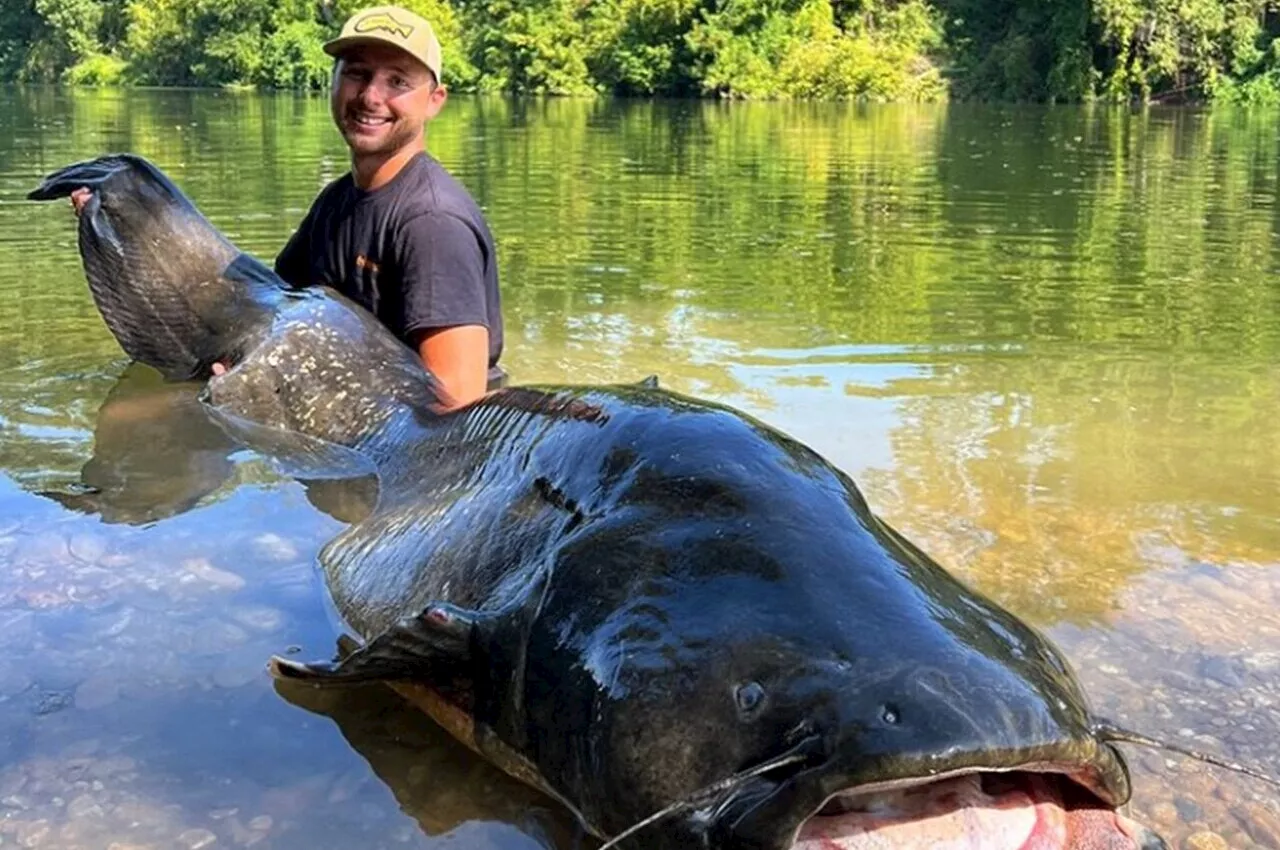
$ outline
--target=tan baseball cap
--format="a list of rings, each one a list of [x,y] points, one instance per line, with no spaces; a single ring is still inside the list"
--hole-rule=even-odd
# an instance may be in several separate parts
[[[323,48],[328,55],[337,56],[347,48],[358,44],[381,43],[398,47],[416,58],[432,71],[439,83],[442,79],[442,54],[439,42],[430,23],[419,15],[397,6],[381,6],[360,10],[347,19],[338,37],[325,43]]]

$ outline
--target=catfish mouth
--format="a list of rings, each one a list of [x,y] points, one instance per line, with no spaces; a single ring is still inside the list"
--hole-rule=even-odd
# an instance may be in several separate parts
[[[862,786],[834,794],[800,825],[789,850],[866,850],[925,847],[949,850],[1158,850],[1167,846],[1159,837],[1125,817],[1064,774],[1047,772],[971,770],[935,777]]]

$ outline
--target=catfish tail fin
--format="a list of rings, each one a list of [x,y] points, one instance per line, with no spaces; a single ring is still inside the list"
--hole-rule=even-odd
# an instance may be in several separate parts
[[[29,200],[42,201],[68,197],[76,190],[82,188],[95,189],[112,176],[123,171],[140,167],[145,168],[144,162],[137,157],[126,154],[113,154],[75,163],[64,167],[47,175],[40,185],[27,194]]]

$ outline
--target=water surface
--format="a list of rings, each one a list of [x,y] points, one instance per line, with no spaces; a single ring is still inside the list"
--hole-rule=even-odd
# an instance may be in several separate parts
[[[856,478],[874,507],[956,573],[1053,636],[1075,663],[1099,711],[1129,725],[1280,773],[1280,256],[1280,136],[1274,114],[1169,110],[538,101],[454,98],[431,130],[430,148],[481,200],[498,238],[509,343],[504,361],[518,381],[624,382],[657,373],[666,386],[736,405],[810,444]],[[78,262],[69,207],[22,200],[44,174],[73,160],[124,149],[152,158],[244,249],[270,261],[319,190],[346,162],[322,97],[177,91],[73,92],[7,89],[0,104],[0,838],[35,847],[575,847],[580,838],[556,806],[485,766],[382,688],[323,694],[273,686],[261,668],[272,652],[330,655],[334,636],[311,559],[360,507],[362,493],[301,486],[228,444],[193,402],[194,386],[166,386],[148,369],[128,364],[93,308]],[[1273,788],[1174,756],[1132,749],[1136,813],[1175,840],[1212,831],[1234,846],[1280,847],[1280,804]]]

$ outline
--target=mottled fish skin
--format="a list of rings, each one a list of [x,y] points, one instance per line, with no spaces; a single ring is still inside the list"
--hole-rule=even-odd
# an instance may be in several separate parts
[[[214,411],[355,453],[377,472],[377,507],[324,546],[319,559],[334,605],[364,647],[334,663],[278,662],[277,674],[314,682],[373,679],[430,690],[434,715],[498,765],[564,801],[595,834],[609,836],[721,779],[790,751],[804,754],[803,763],[759,777],[697,808],[662,820],[635,838],[635,847],[786,850],[804,821],[837,790],[981,770],[1021,769],[1064,773],[1108,806],[1121,806],[1131,793],[1126,766],[1115,748],[1098,740],[1080,683],[1056,649],[1027,624],[962,584],[872,513],[852,479],[801,443],[733,409],[642,384],[606,387],[519,387],[500,390],[455,413],[436,415],[432,380],[412,353],[364,311],[325,288],[294,291],[234,250],[152,166],[134,158],[107,158],[49,179],[47,197],[99,171],[98,200],[81,226],[81,248],[98,305],[128,353],[169,372],[198,371],[210,356],[227,357],[235,368],[208,382],[207,399]]]
[[[228,372],[208,381],[208,401],[226,412],[264,424],[353,448],[366,448],[372,456],[387,442],[383,436],[393,419],[405,418],[424,423],[435,418],[429,408],[436,398],[431,377],[411,350],[386,333],[374,317],[328,288],[313,288],[286,295],[265,337]]]

